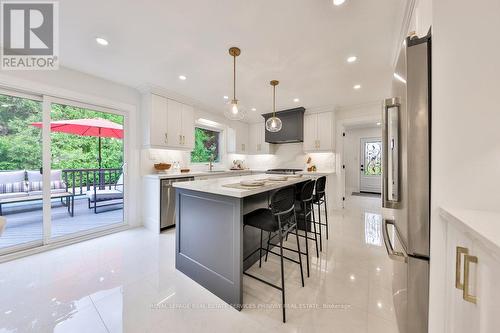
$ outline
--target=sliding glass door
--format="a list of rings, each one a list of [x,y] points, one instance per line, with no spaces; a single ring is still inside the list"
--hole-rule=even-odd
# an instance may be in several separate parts
[[[42,131],[32,124],[42,121],[42,106],[41,97],[0,91],[0,214],[2,221],[0,225],[0,253],[10,252],[32,246],[40,246],[43,242],[43,202],[41,192],[32,192],[27,186],[26,180],[27,174],[36,174],[40,176],[40,172],[42,165]]]
[[[125,192],[124,175],[124,116],[91,106],[61,101],[51,103],[51,183],[51,191],[54,202],[59,201],[57,208],[54,204],[51,213],[51,238],[58,238],[96,231],[123,223],[124,219],[124,196]]]
[[[124,127],[126,116],[117,111],[81,103],[44,96],[35,96],[0,90],[0,256],[22,250],[102,231],[121,226],[124,222],[125,195],[126,191],[125,134]]]

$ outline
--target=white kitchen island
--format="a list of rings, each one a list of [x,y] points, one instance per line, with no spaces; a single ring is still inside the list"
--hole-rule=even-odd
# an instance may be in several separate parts
[[[310,179],[310,175],[284,181],[267,183],[261,187],[245,189],[231,187],[243,180],[266,179],[272,175],[251,175],[249,176],[194,181],[175,184],[176,196],[176,268],[237,309],[241,309],[243,302],[243,271],[259,259],[258,252],[243,263],[243,258],[259,247],[260,233],[252,228],[243,228],[243,215],[258,208],[268,207],[270,196],[274,190],[289,186],[295,186]]]

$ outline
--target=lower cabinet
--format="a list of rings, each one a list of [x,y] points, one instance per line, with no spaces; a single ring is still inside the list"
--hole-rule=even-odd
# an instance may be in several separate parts
[[[474,237],[471,233],[452,222],[448,222],[447,228],[446,279],[446,332],[451,333],[480,333],[500,332],[500,257],[498,253],[490,250],[481,240]]]

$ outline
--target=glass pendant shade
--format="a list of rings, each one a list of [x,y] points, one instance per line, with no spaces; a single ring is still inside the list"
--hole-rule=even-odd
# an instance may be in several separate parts
[[[245,113],[243,109],[238,105],[238,101],[236,100],[232,100],[231,103],[226,106],[225,115],[228,119],[233,120],[241,120],[245,117]]]
[[[270,132],[279,132],[282,128],[282,121],[278,118],[273,116],[266,121],[266,130]]]
[[[272,117],[268,118],[266,121],[265,126],[267,131],[272,132],[279,132],[282,128],[282,120],[277,117],[276,116],[276,87],[279,83],[280,82],[276,80],[272,80],[270,83],[273,88],[273,113]]]
[[[225,111],[225,115],[228,119],[233,120],[241,120],[245,117],[245,113],[243,109],[238,105],[238,101],[236,98],[236,57],[241,54],[241,50],[236,47],[232,47],[229,49],[229,53],[233,58],[233,98],[231,102]]]

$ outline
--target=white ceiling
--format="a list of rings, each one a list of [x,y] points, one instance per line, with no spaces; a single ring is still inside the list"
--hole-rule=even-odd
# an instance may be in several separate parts
[[[60,59],[62,65],[128,85],[138,87],[147,84],[161,87],[198,101],[209,109],[224,112],[223,95],[232,95],[232,59],[228,54],[229,46],[239,46],[243,52],[237,59],[237,97],[248,110],[250,122],[260,119],[259,113],[270,112],[272,101],[271,79],[281,80],[277,92],[278,109],[300,106],[316,108],[351,105],[382,99],[387,96],[390,80],[393,49],[399,35],[406,0],[347,0],[343,6],[334,7],[331,0],[205,0],[194,1],[182,0],[157,1],[91,0],[66,0],[60,2]],[[104,36],[111,43],[106,48],[94,42],[97,36]],[[348,65],[346,57],[356,55],[359,61]],[[353,90],[354,84],[362,84],[361,90]],[[180,74],[187,76],[186,82],[178,79]],[[300,103],[292,102],[295,97],[300,98]],[[257,113],[249,110],[253,107],[257,108]]]

